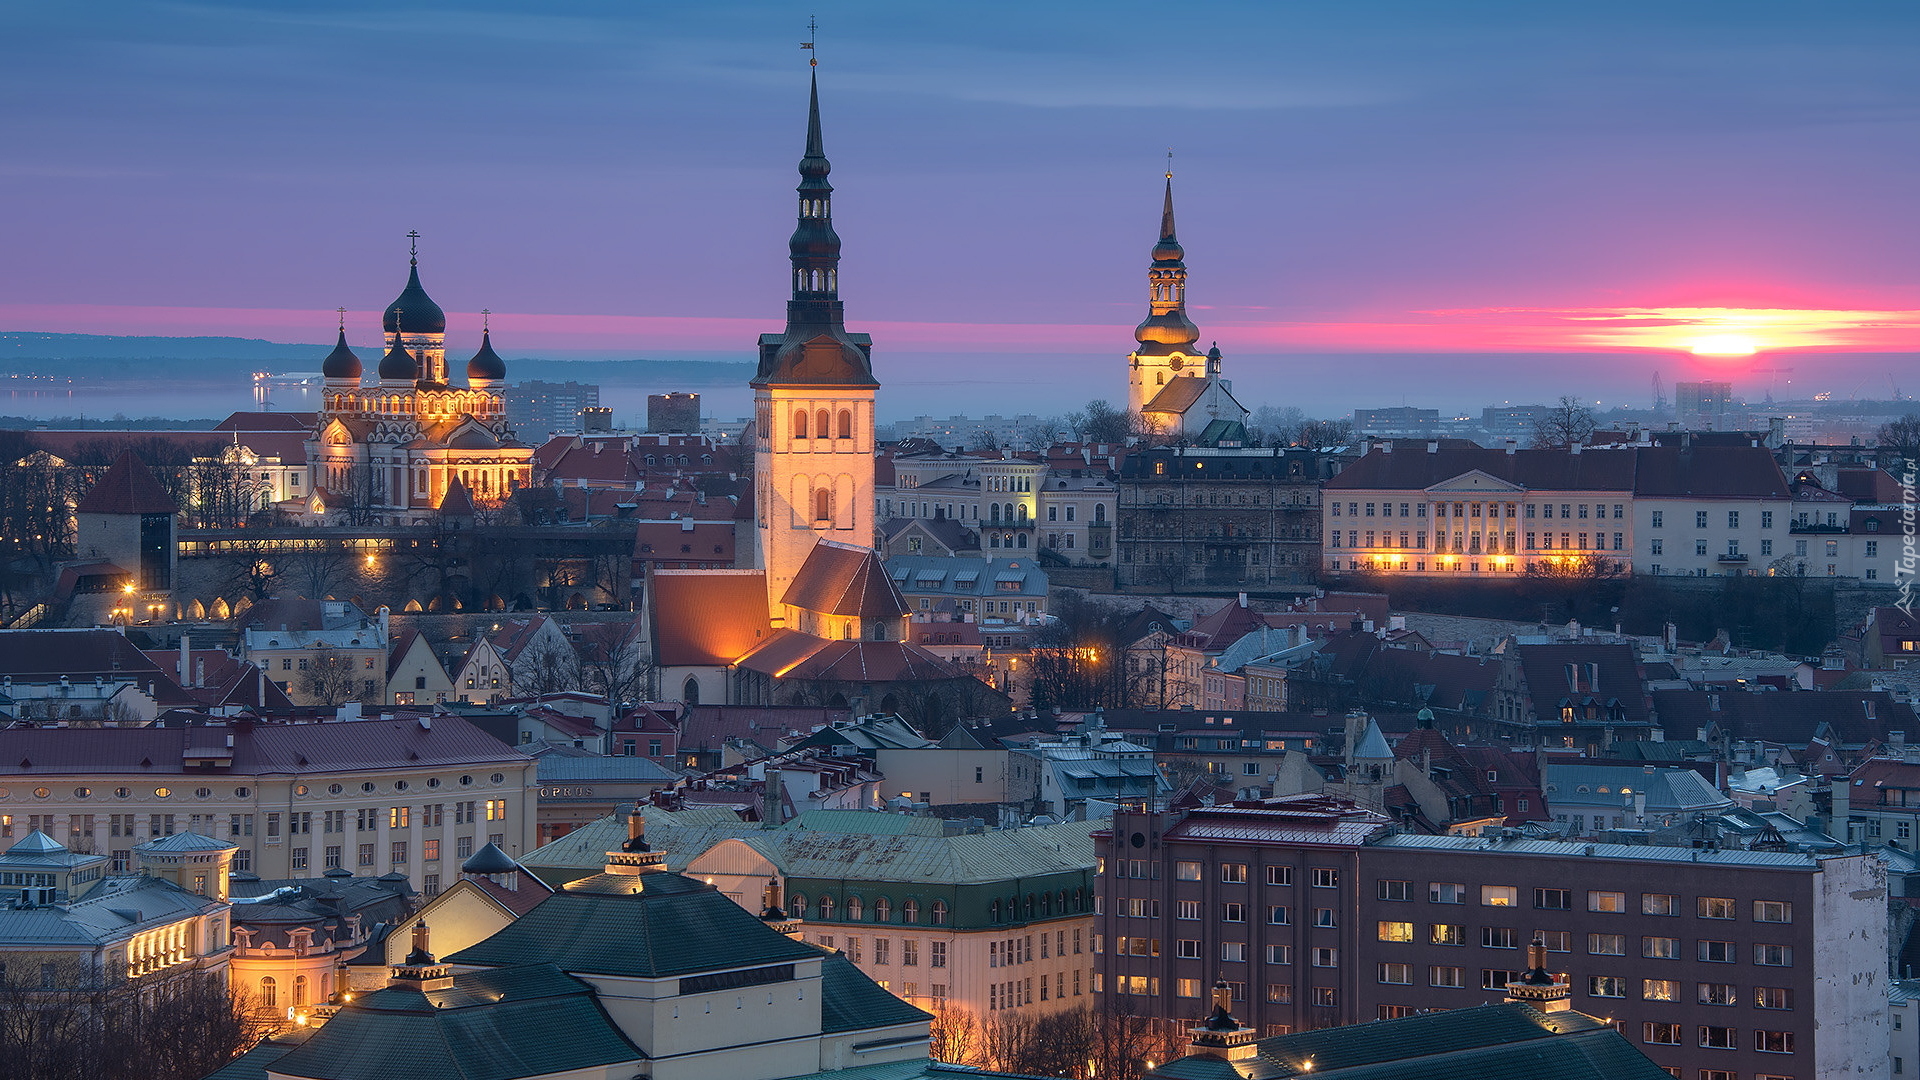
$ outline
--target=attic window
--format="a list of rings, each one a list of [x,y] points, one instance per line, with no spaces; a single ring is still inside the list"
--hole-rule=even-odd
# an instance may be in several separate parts
[[[1590,788],[1586,785],[1578,785],[1575,792],[1582,794],[1590,793]]]

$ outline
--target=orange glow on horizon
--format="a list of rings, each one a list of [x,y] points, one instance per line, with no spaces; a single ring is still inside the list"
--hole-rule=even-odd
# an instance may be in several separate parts
[[[1742,335],[1728,334],[1718,334],[1699,339],[1690,346],[1690,350],[1695,356],[1718,357],[1739,357],[1750,356],[1759,351],[1760,346],[1752,339]]]

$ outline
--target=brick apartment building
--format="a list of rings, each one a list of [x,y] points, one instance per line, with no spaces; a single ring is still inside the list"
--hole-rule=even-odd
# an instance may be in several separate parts
[[[1485,837],[1401,834],[1379,815],[1322,795],[1179,812],[1116,814],[1110,832],[1097,835],[1100,942],[1096,982],[1113,1006],[1187,1025],[1206,1013],[1206,988],[1221,978],[1232,986],[1236,1015],[1269,1035],[1499,1001],[1535,934],[1543,935],[1553,970],[1570,976],[1573,1008],[1611,1021],[1655,1062],[1687,1080],[1757,1080],[1885,1073],[1886,892],[1883,872],[1871,857],[1530,841],[1503,832]]]

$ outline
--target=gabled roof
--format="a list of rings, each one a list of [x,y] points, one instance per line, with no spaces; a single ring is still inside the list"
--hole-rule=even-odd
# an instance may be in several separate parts
[[[1891,731],[1920,732],[1920,722],[1912,708],[1883,691],[1720,691],[1664,690],[1651,693],[1655,713],[1663,730],[1672,739],[1695,739],[1702,728],[1713,726],[1729,738],[1799,745],[1811,740],[1822,725],[1828,725],[1843,745],[1863,745],[1872,740],[1884,740]]]
[[[782,599],[782,603],[822,614],[869,618],[898,618],[907,614],[908,608],[904,597],[888,576],[877,554],[871,549],[824,540],[816,543]]]
[[[1222,650],[1251,632],[1267,628],[1268,624],[1264,617],[1246,605],[1231,601],[1198,621],[1181,637],[1179,644],[1209,652]]]
[[[178,509],[148,467],[130,450],[123,450],[108,470],[78,503],[74,512],[84,514],[172,514]]]
[[[647,601],[656,661],[662,666],[728,666],[765,643],[773,633],[766,604],[766,580],[764,572],[756,570],[683,570],[653,572]]]
[[[475,513],[474,505],[465,484],[456,475],[448,485],[438,509],[439,513],[445,516],[460,517],[472,517]]]
[[[1212,383],[1211,378],[1189,376],[1173,378],[1147,403],[1141,408],[1143,412],[1184,414],[1201,398]]]

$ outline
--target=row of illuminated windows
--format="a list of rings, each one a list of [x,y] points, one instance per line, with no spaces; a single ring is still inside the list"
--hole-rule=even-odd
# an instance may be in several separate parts
[[[1701,896],[1696,897],[1695,913],[1700,919],[1737,920],[1739,903],[1734,898]],[[1589,890],[1585,894],[1586,911],[1612,913],[1629,913],[1629,892]],[[1677,916],[1684,911],[1679,894],[1639,893],[1639,912],[1646,915]],[[1532,890],[1533,907],[1538,910],[1573,910],[1577,892],[1562,888],[1536,888]],[[1753,904],[1753,922],[1792,923],[1792,903],[1784,901],[1756,900]],[[1515,886],[1480,885],[1479,892],[1481,906],[1517,907],[1521,891]],[[1431,903],[1465,904],[1469,887],[1461,883],[1433,882],[1428,884],[1427,897]],[[1376,886],[1379,900],[1411,902],[1416,895],[1410,880],[1379,879]]]
[[[1701,1048],[1736,1050],[1741,1048],[1738,1028],[1702,1025],[1697,1028],[1697,1045]],[[1794,1032],[1756,1029],[1753,1033],[1752,1047],[1756,1052],[1787,1054],[1794,1053]],[[1652,1045],[1684,1045],[1686,1024],[1650,1022],[1643,1024],[1643,1042]],[[1710,1070],[1703,1070],[1701,1075],[1705,1077]],[[1724,1074],[1731,1080],[1731,1074]]]
[[[1639,954],[1646,959],[1681,959],[1681,938],[1643,935]],[[1587,936],[1588,955],[1627,956],[1628,935],[1590,932]],[[1464,946],[1468,944],[1467,927],[1457,924],[1429,924],[1425,938],[1427,945]],[[1737,962],[1735,942],[1700,939],[1696,941],[1696,959],[1708,962]],[[1522,943],[1517,929],[1510,927],[1482,926],[1480,946],[1487,948],[1518,949]],[[1377,940],[1385,942],[1412,943],[1420,939],[1412,922],[1380,921],[1377,925]],[[1754,963],[1763,966],[1792,966],[1792,947],[1784,945],[1754,944]],[[1570,934],[1565,931],[1539,931],[1535,936],[1549,952],[1570,952]],[[1333,917],[1330,909],[1321,909],[1329,920]]]
[[[934,968],[948,968],[948,942],[931,940],[928,944],[927,966]],[[892,938],[875,938],[870,940],[873,946],[872,963],[880,965],[893,964]],[[918,966],[920,962],[919,942],[914,939],[900,939],[899,966]],[[866,963],[863,938],[850,936],[844,939],[846,956],[855,963]],[[836,938],[832,935],[816,935],[816,940],[825,948],[832,949],[836,947]]]
[[[1516,503],[1506,502],[1459,502],[1439,502],[1432,504],[1434,518],[1448,518],[1451,506],[1451,518],[1482,518],[1496,518],[1516,519],[1521,515]],[[1608,519],[1609,504],[1558,504],[1558,517],[1563,519],[1599,519]],[[1378,507],[1378,517],[1395,517],[1395,502],[1346,502],[1345,517],[1374,517]],[[1555,503],[1526,503],[1523,508],[1525,518],[1555,518]],[[1399,518],[1427,518],[1429,504],[1418,502],[1397,503]],[[1624,521],[1624,503],[1613,503],[1610,518]],[[1333,517],[1342,517],[1342,503],[1330,500],[1327,504]],[[1762,514],[1770,526],[1771,512]],[[1737,523],[1737,510],[1729,516]],[[1661,512],[1655,511],[1656,524]]]

